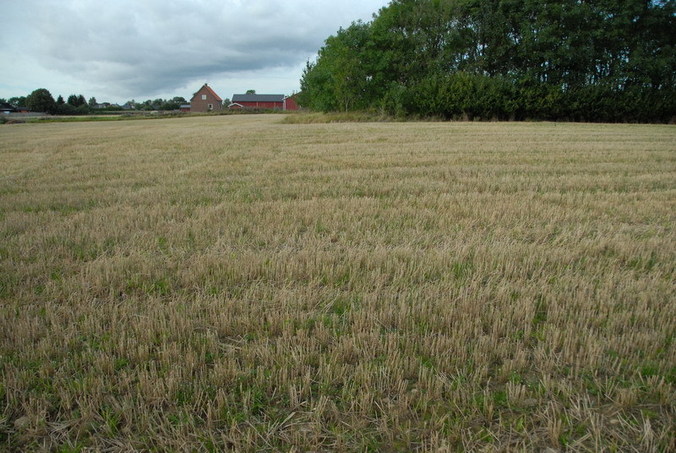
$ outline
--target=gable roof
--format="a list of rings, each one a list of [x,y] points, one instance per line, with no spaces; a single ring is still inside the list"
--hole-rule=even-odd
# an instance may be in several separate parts
[[[204,90],[205,90],[214,97],[217,101],[222,102],[222,99],[216,94],[214,90],[210,88],[206,82],[195,94],[194,92],[193,98],[199,93]]]
[[[250,94],[234,94],[232,100],[233,103],[242,102],[283,102],[285,97],[284,95],[272,94],[268,95]]]

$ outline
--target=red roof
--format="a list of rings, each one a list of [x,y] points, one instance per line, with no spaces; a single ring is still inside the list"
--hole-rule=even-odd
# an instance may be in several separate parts
[[[222,99],[216,94],[214,90],[205,83],[193,96],[193,97],[205,89],[213,96],[214,96],[217,101],[222,102]]]

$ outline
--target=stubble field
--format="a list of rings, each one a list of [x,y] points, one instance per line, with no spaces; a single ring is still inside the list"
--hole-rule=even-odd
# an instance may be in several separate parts
[[[421,123],[283,124],[280,116],[246,115],[121,122],[0,125],[0,450],[112,451],[153,450],[166,451],[441,451],[474,450],[667,451],[674,445],[676,287],[676,130],[675,126],[529,123]]]

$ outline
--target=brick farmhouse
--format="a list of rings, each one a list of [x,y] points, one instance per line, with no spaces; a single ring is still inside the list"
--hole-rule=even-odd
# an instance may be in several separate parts
[[[223,101],[214,90],[205,83],[191,98],[189,112],[201,112],[218,111],[222,110]]]

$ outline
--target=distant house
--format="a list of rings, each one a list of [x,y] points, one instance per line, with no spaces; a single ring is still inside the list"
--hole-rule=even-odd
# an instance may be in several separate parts
[[[6,103],[0,103],[0,114],[8,114],[17,112],[16,108],[10,104]]]
[[[189,104],[181,104],[179,108],[180,111],[186,113],[190,112],[191,110],[191,105]]]
[[[106,102],[102,102],[104,103],[98,103],[93,106],[94,109],[107,109],[112,107],[113,108],[124,108],[117,104],[113,104]]]
[[[26,114],[31,113],[30,109],[26,107],[22,106],[14,106],[8,103],[0,103],[0,114],[4,115],[17,114]]]
[[[199,112],[218,111],[222,110],[222,99],[216,94],[214,90],[205,83],[192,97],[190,103],[190,112]]]
[[[298,110],[298,106],[293,97],[289,97],[279,94],[234,94],[231,103],[227,108],[234,109],[254,109],[287,110]]]

